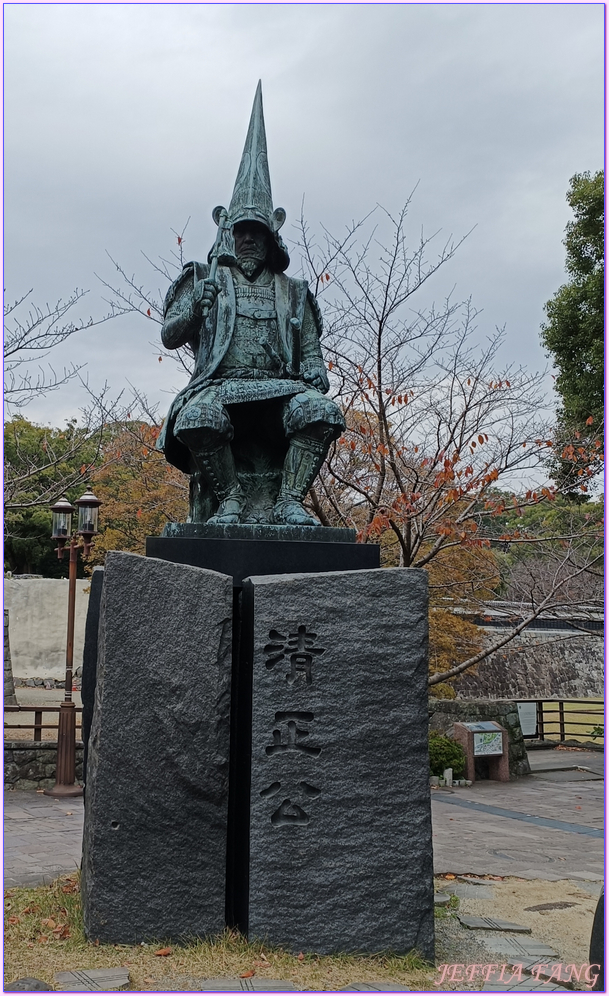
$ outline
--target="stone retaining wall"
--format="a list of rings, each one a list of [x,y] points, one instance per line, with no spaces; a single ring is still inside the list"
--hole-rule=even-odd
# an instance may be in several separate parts
[[[437,699],[429,698],[430,729],[439,731],[452,739],[454,722],[495,721],[508,730],[510,779],[531,773],[531,768],[528,759],[516,702],[511,700],[484,700],[468,701]]]
[[[43,789],[52,787],[55,783],[55,778],[57,759],[57,743],[52,741],[4,741],[4,783],[6,788],[21,790]],[[76,742],[76,780],[82,782],[83,754],[83,745],[81,741]]]
[[[479,699],[494,698],[501,699],[552,698],[579,699],[604,696],[603,669],[603,641],[598,636],[549,629],[541,630],[531,629],[521,634],[499,651],[482,662],[471,672],[467,672],[454,685],[458,699]],[[489,642],[503,635],[500,628],[485,631]]]

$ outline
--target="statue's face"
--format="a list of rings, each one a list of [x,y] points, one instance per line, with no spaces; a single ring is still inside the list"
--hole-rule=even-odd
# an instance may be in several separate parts
[[[236,223],[233,230],[236,254],[239,265],[249,277],[264,264],[267,255],[268,235],[266,228],[261,223],[250,221]]]

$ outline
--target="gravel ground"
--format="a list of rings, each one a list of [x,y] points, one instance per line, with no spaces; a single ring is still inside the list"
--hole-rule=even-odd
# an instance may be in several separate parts
[[[476,938],[474,933],[464,929],[454,914],[443,918],[436,918],[436,964],[438,968],[445,964],[487,964],[493,961],[487,949]],[[481,987],[480,980],[471,983],[463,982],[445,982],[441,991],[480,991]]]
[[[492,883],[494,895],[492,900],[465,898],[460,901],[460,912],[480,916],[489,916],[521,924],[531,928],[533,937],[553,947],[564,964],[588,962],[591,931],[599,890],[595,883],[566,880],[550,882],[543,880],[526,880],[514,878],[506,878]],[[526,908],[543,904],[559,902],[573,903],[569,908],[535,911]],[[481,932],[473,932],[478,938]]]

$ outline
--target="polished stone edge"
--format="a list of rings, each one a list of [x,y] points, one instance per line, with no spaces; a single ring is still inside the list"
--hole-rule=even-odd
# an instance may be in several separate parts
[[[265,524],[259,523],[227,525],[210,525],[206,523],[166,523],[161,535],[164,538],[221,538],[226,539],[317,542],[344,543],[356,543],[356,530],[352,529],[326,527],[321,525],[315,526],[298,526]]]

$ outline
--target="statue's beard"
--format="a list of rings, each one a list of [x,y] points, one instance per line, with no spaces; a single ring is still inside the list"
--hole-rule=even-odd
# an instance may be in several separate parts
[[[246,277],[250,279],[261,269],[265,261],[265,256],[253,255],[249,254],[247,255],[242,255],[237,257],[237,264],[239,268]]]

